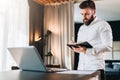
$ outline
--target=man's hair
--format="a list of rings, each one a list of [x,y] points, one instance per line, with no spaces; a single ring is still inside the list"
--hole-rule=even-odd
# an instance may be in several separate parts
[[[96,8],[95,3],[91,0],[86,0],[88,1],[83,1],[79,6],[79,8],[83,9],[88,8],[94,9],[95,11]]]

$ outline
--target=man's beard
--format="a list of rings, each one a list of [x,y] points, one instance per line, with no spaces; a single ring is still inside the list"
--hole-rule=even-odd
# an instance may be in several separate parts
[[[88,21],[84,21],[83,19],[84,24],[87,26],[94,20],[94,16],[92,15],[90,19]]]

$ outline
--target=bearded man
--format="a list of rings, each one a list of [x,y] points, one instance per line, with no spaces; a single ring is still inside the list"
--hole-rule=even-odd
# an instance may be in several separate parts
[[[86,41],[90,43],[93,47],[94,48],[87,48],[82,46],[76,47],[78,48],[72,47],[74,52],[76,52],[80,54],[79,57],[78,68],[76,69],[81,70],[92,70],[105,69],[104,53],[108,51],[112,51],[112,44],[113,40],[112,31],[110,25],[105,21],[97,17],[96,17],[95,13],[96,15],[96,8],[95,3],[91,0],[87,0],[89,1],[84,1],[79,5],[80,9],[80,13],[81,13],[83,19],[83,23],[84,23],[79,29],[77,37],[77,43],[81,42],[82,41]]]

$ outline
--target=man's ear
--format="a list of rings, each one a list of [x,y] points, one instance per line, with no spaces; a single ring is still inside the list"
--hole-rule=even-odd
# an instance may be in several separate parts
[[[96,14],[96,10],[93,11],[94,15]]]
[[[93,13],[95,17],[96,11],[97,10],[93,10]]]

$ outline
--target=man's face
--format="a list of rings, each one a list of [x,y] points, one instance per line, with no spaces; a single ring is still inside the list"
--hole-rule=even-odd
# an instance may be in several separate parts
[[[88,25],[94,20],[95,10],[94,10],[90,8],[84,8],[86,9],[81,9],[81,14],[83,18],[83,21],[85,25]]]

